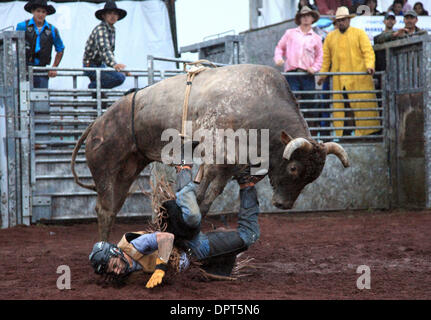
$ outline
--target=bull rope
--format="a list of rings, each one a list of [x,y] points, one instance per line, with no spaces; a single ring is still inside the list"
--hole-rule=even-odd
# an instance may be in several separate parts
[[[218,67],[207,60],[199,60],[194,62],[184,64],[184,69],[187,73],[187,77],[186,88],[183,106],[182,123],[182,128],[180,136],[185,138],[185,127],[187,119],[189,99],[190,94],[193,80],[194,80],[195,76],[209,68],[202,65],[203,62],[210,65],[214,68]],[[187,66],[192,66],[188,71]]]
[[[187,119],[189,99],[190,94],[193,80],[194,80],[195,76],[205,70],[209,69],[208,67],[204,67],[201,63],[205,63],[210,65],[214,68],[218,67],[207,60],[199,60],[194,62],[184,64],[184,71],[187,71],[187,78],[185,94],[183,105],[182,124],[182,128],[180,136],[183,138],[186,138],[185,133],[185,128]],[[204,169],[204,164],[201,164],[195,177],[194,182],[199,184],[203,177]],[[188,71],[187,66],[192,66]],[[193,137],[188,137],[191,139]]]

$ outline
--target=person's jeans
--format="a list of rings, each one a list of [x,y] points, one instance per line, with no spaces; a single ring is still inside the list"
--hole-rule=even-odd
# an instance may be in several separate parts
[[[48,88],[48,84],[49,78],[48,76],[34,76],[33,79],[33,88]]]
[[[303,76],[297,75],[286,75],[285,77],[288,82],[290,87],[292,91],[308,91],[315,90],[315,82],[314,75],[308,75]],[[307,95],[308,98],[311,95]]]
[[[286,75],[285,77],[292,91],[315,91],[315,80],[314,75],[309,74],[304,76],[296,75]],[[299,98],[304,99],[311,100],[315,98],[315,94],[302,94],[300,93],[295,95]],[[319,112],[307,112],[304,116],[304,118],[315,118],[319,117]],[[312,103],[307,103],[302,105],[301,104],[301,108],[307,109],[316,108],[316,104]],[[318,126],[318,122],[310,121],[312,122],[308,122],[310,127],[314,127]],[[314,135],[317,133],[313,130],[312,134]]]
[[[260,235],[260,230],[258,222],[259,206],[256,187],[252,186],[253,187],[247,187],[240,190],[240,210],[238,216],[238,224],[237,231],[247,247],[251,246],[254,243],[259,239]]]
[[[115,71],[107,71],[105,72],[101,72],[101,88],[111,89],[120,85],[124,82],[126,77],[123,73]],[[96,72],[94,71],[85,71],[84,74],[89,77],[91,82],[88,86],[89,89],[94,89],[97,87],[96,76]],[[91,67],[106,68],[106,67],[105,63],[99,66],[94,64],[91,64],[87,67]]]
[[[177,175],[177,185],[180,180],[184,183],[182,188],[176,192],[176,204],[181,208],[183,220],[189,227],[194,228],[199,227],[201,220],[201,216],[200,209],[197,202],[195,189],[196,187],[195,183],[191,180],[191,170],[181,170]]]
[[[252,186],[240,190],[240,208],[238,216],[238,225],[237,232],[247,247],[255,243],[260,236],[260,231],[258,222],[259,206],[256,188]],[[177,174],[176,183],[176,203],[181,209],[183,215],[183,219],[185,223],[192,227],[197,227],[201,222],[201,213],[196,198],[195,189],[196,185],[192,180],[191,170],[182,170]],[[210,252],[210,246],[207,234],[200,232],[195,238],[186,242],[187,247],[190,247],[199,260],[206,258]]]
[[[177,174],[176,181],[176,204],[181,208],[183,220],[189,227],[195,228],[199,226],[201,222],[201,213],[197,202],[195,189],[196,185],[192,180],[192,174],[191,170],[182,170]],[[200,231],[199,234],[191,240],[185,241],[187,247],[191,249],[199,260],[209,256],[210,249],[208,237]]]
[[[238,225],[237,230],[238,234],[244,242],[245,247],[250,246],[258,240],[260,236],[260,230],[258,222],[259,206],[257,196],[257,192],[254,186],[240,189],[240,210],[238,216]],[[210,253],[210,245],[208,237],[205,233],[200,232],[197,236],[191,240],[185,242],[187,247],[191,249],[196,257],[200,260],[207,258]],[[190,206],[190,209],[198,204],[193,202],[194,197],[187,197],[184,192],[181,197],[177,199],[177,203],[183,211],[183,216],[185,222],[189,219],[187,218],[194,215],[189,213],[194,211],[184,211],[185,207]],[[188,193],[192,193],[192,188],[191,190],[188,185],[178,192],[177,195],[184,190]]]

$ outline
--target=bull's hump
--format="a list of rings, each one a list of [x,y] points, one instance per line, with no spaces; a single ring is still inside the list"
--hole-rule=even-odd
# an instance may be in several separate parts
[[[269,66],[262,65],[246,64],[238,64],[215,68],[209,68],[203,72],[199,73],[195,78],[195,80],[210,77],[220,77],[220,81],[226,81],[230,78],[253,77],[257,75],[260,75],[280,77],[280,72],[274,68]],[[186,74],[182,74],[164,80],[152,86],[155,87],[162,85],[169,85],[173,82],[186,83],[187,76]]]

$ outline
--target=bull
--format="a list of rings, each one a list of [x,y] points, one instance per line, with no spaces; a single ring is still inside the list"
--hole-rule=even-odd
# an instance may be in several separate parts
[[[332,154],[336,155],[345,167],[349,166],[347,154],[341,146],[333,142],[319,143],[312,139],[308,126],[301,113],[298,105],[284,77],[274,68],[267,66],[242,64],[210,69],[200,73],[194,80],[189,98],[188,119],[193,121],[193,131],[204,128],[229,128],[236,130],[242,128],[269,129],[269,154],[268,175],[273,191],[272,204],[281,209],[290,209],[304,187],[318,178],[323,169],[327,155]],[[88,127],[77,142],[73,152],[71,169],[77,184],[97,192],[97,201],[95,209],[97,213],[99,238],[107,241],[116,216],[126,199],[130,187],[141,171],[152,161],[161,161],[162,148],[168,143],[161,141],[162,132],[169,127],[179,130],[182,126],[182,108],[187,76],[183,74],[164,80],[137,92],[134,104],[132,101],[134,94],[128,94],[117,101]],[[212,203],[222,191],[232,176],[236,174],[241,166],[236,164],[207,164],[205,168],[203,177],[197,189],[197,199],[203,216],[207,213]],[[86,161],[95,184],[85,184],[80,181],[74,169],[74,162],[78,151],[84,140]]]

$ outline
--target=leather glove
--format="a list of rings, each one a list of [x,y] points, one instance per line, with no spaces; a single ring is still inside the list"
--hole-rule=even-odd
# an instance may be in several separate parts
[[[152,288],[160,284],[161,283],[167,269],[167,263],[162,260],[158,257],[156,260],[156,269],[149,280],[146,285],[146,288]]]
[[[165,273],[164,271],[160,269],[156,269],[149,280],[146,285],[146,288],[152,288],[158,285],[162,282],[163,276],[164,278]]]

